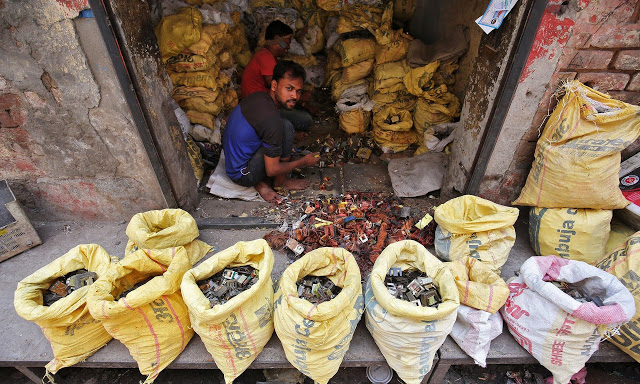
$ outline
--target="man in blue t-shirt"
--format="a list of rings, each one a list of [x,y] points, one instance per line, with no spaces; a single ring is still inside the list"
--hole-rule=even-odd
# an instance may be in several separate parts
[[[307,188],[309,183],[307,180],[293,179],[286,177],[289,172],[298,167],[316,165],[319,160],[318,154],[309,154],[298,160],[291,160],[294,134],[293,125],[287,120],[280,117],[279,109],[293,109],[302,92],[305,75],[304,69],[298,64],[288,61],[280,61],[274,68],[269,93],[255,92],[243,99],[232,111],[227,121],[222,141],[225,157],[226,173],[235,183],[246,187],[253,186],[266,201],[279,201],[278,196],[272,187],[283,187],[290,190],[299,190]],[[268,183],[268,177],[273,178],[273,186]]]

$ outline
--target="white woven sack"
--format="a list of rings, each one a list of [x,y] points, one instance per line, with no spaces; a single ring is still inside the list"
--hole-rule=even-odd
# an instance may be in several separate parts
[[[600,340],[608,328],[612,328],[628,321],[635,313],[635,302],[630,293],[615,276],[583,262],[565,259],[555,256],[530,257],[520,268],[520,275],[508,281],[510,295],[500,312],[515,340],[553,374],[553,384],[567,384],[572,376],[583,368],[586,361],[599,347]],[[554,285],[549,281],[561,281],[575,285],[586,295],[599,297],[604,304],[599,307],[592,302],[580,303]]]
[[[486,360],[490,347],[491,341],[501,334],[503,330],[503,324],[502,317],[497,313],[492,313],[466,306],[461,304],[457,313],[457,318],[450,335],[453,339],[467,355],[473,358],[476,364],[484,368],[486,367]]]

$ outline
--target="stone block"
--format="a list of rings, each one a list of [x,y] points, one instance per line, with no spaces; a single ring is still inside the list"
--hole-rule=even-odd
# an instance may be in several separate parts
[[[614,68],[621,70],[640,70],[640,49],[636,50],[623,50],[619,52],[614,62]]]
[[[630,75],[625,73],[615,73],[605,72],[599,73],[587,72],[578,74],[578,80],[584,84],[601,91],[619,91],[624,90],[630,79]]]
[[[633,75],[633,76],[627,87],[627,90],[630,91],[640,91],[640,73],[637,73]]]
[[[635,23],[633,24],[626,24],[622,25],[618,24],[612,25],[603,25],[594,35],[590,43],[592,47],[603,48],[635,48],[640,47],[640,23]]]
[[[612,98],[623,101],[630,104],[636,105],[640,105],[640,92],[617,91],[612,91],[614,92],[608,92],[608,93]]]
[[[11,93],[3,93],[5,94],[0,94],[0,110],[8,110],[21,107],[22,103],[20,98],[17,94]]]
[[[582,50],[577,52],[568,65],[568,69],[606,69],[608,66],[613,56],[613,51],[588,51]]]

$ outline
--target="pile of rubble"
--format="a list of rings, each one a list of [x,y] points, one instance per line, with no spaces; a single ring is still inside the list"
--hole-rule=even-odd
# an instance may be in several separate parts
[[[43,302],[45,306],[49,306],[64,297],[65,297],[74,291],[85,286],[91,285],[97,278],[97,274],[84,269],[80,269],[69,273],[55,280],[48,289],[43,292]]]
[[[297,282],[297,293],[299,298],[303,298],[312,303],[313,304],[318,304],[333,299],[341,292],[341,288],[337,286],[328,278],[324,276],[307,276]]]
[[[385,279],[385,284],[389,293],[396,298],[408,301],[417,306],[427,307],[437,307],[442,301],[439,293],[431,278],[424,273],[416,270],[403,273],[402,268],[390,268],[389,272]]]
[[[298,212],[298,217],[289,215],[281,218],[284,222],[280,228],[267,234],[264,238],[274,250],[287,249],[293,258],[297,258],[310,251],[322,247],[343,247],[355,256],[362,273],[366,276],[377,258],[385,247],[391,243],[407,239],[415,240],[426,246],[433,245],[436,222],[431,222],[425,226],[415,226],[425,215],[401,203],[396,197],[378,192],[350,192],[352,193],[329,196],[320,195],[305,201],[286,201],[286,212]]]
[[[237,295],[253,286],[259,279],[259,271],[252,267],[248,266],[242,266],[227,268],[215,274],[209,278],[196,282],[205,296],[210,302],[212,307],[220,304],[224,304]]]

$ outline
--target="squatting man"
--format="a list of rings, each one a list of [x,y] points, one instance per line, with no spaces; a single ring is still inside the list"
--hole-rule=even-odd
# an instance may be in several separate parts
[[[290,121],[281,117],[279,111],[281,109],[292,110],[301,96],[306,71],[298,64],[290,61],[279,61],[274,68],[269,92],[255,92],[242,99],[232,111],[227,121],[222,141],[225,157],[226,174],[237,184],[246,187],[254,187],[265,201],[276,202],[280,200],[273,188],[280,187],[290,190],[305,190],[309,184],[308,180],[287,178],[287,174],[296,168],[316,165],[319,161],[319,155],[315,152],[293,161],[291,157],[294,137],[294,128]]]

